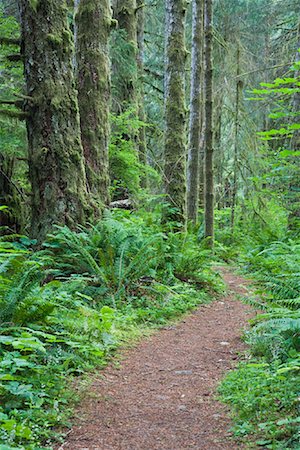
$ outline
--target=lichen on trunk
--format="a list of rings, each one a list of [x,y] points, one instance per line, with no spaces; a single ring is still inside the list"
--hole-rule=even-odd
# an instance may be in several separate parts
[[[32,97],[32,101],[26,101],[25,110],[28,114],[27,123],[27,128],[29,151],[29,175],[32,187],[32,235],[41,241],[54,224],[66,224],[74,228],[78,223],[84,223],[87,206],[86,198],[85,177],[80,131],[77,97],[72,67],[73,43],[72,35],[68,26],[68,8],[65,0],[41,0],[33,3],[26,0],[20,0],[20,6],[22,29],[22,51],[24,58],[27,95]]]

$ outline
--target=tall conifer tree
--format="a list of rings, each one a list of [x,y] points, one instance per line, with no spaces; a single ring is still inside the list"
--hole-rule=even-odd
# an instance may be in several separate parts
[[[196,223],[198,215],[199,193],[200,148],[202,117],[201,93],[203,92],[202,85],[203,41],[203,0],[193,0],[193,4],[192,42],[192,56],[191,79],[191,90],[190,113],[189,136],[188,162],[187,183],[187,214],[189,219]]]
[[[171,213],[168,214],[168,219],[185,225],[186,217],[186,117],[185,94],[185,65],[186,61],[185,32],[186,0],[166,0],[166,50],[165,73],[165,132],[164,155],[164,174],[165,192],[167,196],[167,201],[171,208]]]
[[[130,107],[134,108],[137,112],[138,102],[137,77],[137,58],[138,46],[137,41],[138,31],[137,0],[113,0],[113,7],[114,17],[117,21],[117,28],[122,32],[126,48],[122,52],[126,51],[127,57],[128,70],[123,71],[122,76],[123,74],[122,80],[119,80],[119,86],[117,86],[117,91],[118,95],[117,102],[119,111],[123,111]],[[113,70],[118,71],[118,67],[114,67]]]
[[[81,134],[84,153],[87,182],[87,189],[92,198],[96,215],[108,203],[109,197],[108,147],[109,131],[110,87],[110,70],[108,42],[111,25],[111,10],[109,0],[80,0],[76,17],[76,62],[78,86],[78,98],[80,114]]]
[[[27,116],[27,128],[29,152],[29,176],[32,187],[32,235],[41,240],[54,224],[66,224],[72,227],[84,222],[86,203],[85,174],[81,141],[77,97],[72,67],[73,45],[72,35],[68,26],[68,8],[65,0],[40,0],[36,2],[28,0],[20,0],[20,6],[22,29],[22,49],[25,65],[25,74],[27,93],[27,98],[25,109]]]
[[[213,98],[212,93],[213,89],[212,50],[212,0],[205,0],[204,18],[205,28],[205,171],[205,237],[209,238],[208,242],[210,246],[213,246],[214,234],[214,181],[213,158]]]

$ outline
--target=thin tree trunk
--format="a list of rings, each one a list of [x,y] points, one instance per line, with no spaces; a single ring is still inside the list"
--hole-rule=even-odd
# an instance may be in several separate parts
[[[204,24],[204,1],[203,3],[203,15],[202,19],[203,23],[203,31],[202,54],[202,65],[203,69],[201,75],[201,85],[200,104],[201,112],[200,121],[201,119],[200,127],[201,131],[200,132],[200,142],[199,165],[199,208],[204,209],[205,200],[204,197],[205,193],[204,192],[205,188],[204,187],[205,181],[204,177],[205,163],[205,101],[206,97],[205,90],[205,47]]]
[[[187,217],[196,224],[198,217],[199,195],[199,168],[200,148],[202,113],[201,107],[202,67],[203,19],[203,0],[193,0],[193,25],[192,40],[191,95],[190,111],[189,138],[188,164],[187,179]]]
[[[299,164],[297,160],[299,157],[296,156],[293,161],[295,169],[292,175],[292,179],[289,188],[289,208],[290,210],[288,218],[288,228],[292,231],[298,231],[300,224],[300,198],[299,194],[300,188],[300,171]],[[293,136],[291,140],[291,146],[292,150],[296,151],[300,151],[300,131],[295,129]],[[295,113],[299,113],[300,109],[300,92],[295,92],[293,99],[292,111]],[[299,65],[300,61],[300,22],[298,25],[297,48],[296,61]],[[300,70],[296,70],[294,76],[300,80]],[[293,117],[293,123],[299,123],[299,116]]]
[[[109,189],[108,150],[110,99],[110,67],[108,45],[111,23],[111,10],[109,0],[80,0],[76,17],[76,27],[77,31],[76,50],[78,93],[78,99],[80,115],[81,134],[84,153],[87,184],[87,189],[94,207],[95,216],[99,215],[104,206],[109,203]]]
[[[222,201],[224,198],[224,184],[223,180],[224,162],[224,153],[223,149],[221,145],[222,137],[222,123],[223,101],[224,101],[222,93],[218,97],[215,108],[215,113],[214,140],[214,144],[218,157],[215,162],[216,176],[216,184],[215,188],[216,192],[215,194],[216,198],[215,202],[219,210],[223,209],[222,208]]]
[[[239,147],[239,113],[240,107],[241,85],[241,80],[239,79],[240,73],[240,46],[238,42],[237,46],[237,50],[236,65],[237,69],[236,74],[236,87],[235,110],[235,116],[234,139],[234,152],[233,175],[232,200],[231,205],[231,232],[233,235],[235,223],[236,201],[238,185],[238,169]]]
[[[166,47],[165,90],[165,132],[164,155],[164,174],[165,190],[170,208],[166,214],[166,219],[182,225],[186,224],[186,118],[185,95],[185,65],[186,59],[185,36],[185,28],[186,0],[166,0]]]
[[[143,86],[144,68],[144,37],[145,15],[145,6],[143,0],[137,0],[137,39],[138,51],[137,56],[138,78],[138,89],[139,93],[138,110],[139,120],[144,123],[146,122],[146,117],[144,105],[144,90]],[[147,152],[146,135],[146,131],[145,126],[141,126],[139,130],[138,141],[138,149],[139,159],[140,163],[146,166],[147,162]],[[141,180],[141,187],[147,187],[147,175],[145,174]]]
[[[214,241],[214,180],[213,157],[213,99],[212,95],[213,83],[212,56],[212,0],[205,0],[205,80],[205,143],[206,147],[205,150],[205,236],[210,247],[213,247]]]
[[[20,232],[21,228],[22,211],[21,198],[22,192],[19,191],[13,181],[13,177],[15,162],[14,158],[4,155],[0,153],[0,206],[6,206],[9,208],[0,212],[0,235],[15,232]]]
[[[73,44],[72,36],[68,26],[68,8],[65,0],[41,0],[37,2],[32,2],[28,0],[20,0],[20,5],[22,28],[22,48],[25,64],[25,75],[27,91],[27,96],[32,97],[32,101],[27,101],[25,109],[28,114],[27,123],[27,128],[29,151],[29,176],[32,187],[32,235],[41,241],[54,224],[66,224],[74,228],[78,223],[84,223],[87,204],[86,199],[85,176],[82,147],[80,137],[80,129],[77,98],[72,66]]]

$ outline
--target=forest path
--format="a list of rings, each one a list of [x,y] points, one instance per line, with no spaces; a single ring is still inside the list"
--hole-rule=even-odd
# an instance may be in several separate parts
[[[190,449],[213,450],[234,450],[242,447],[233,442],[229,433],[230,421],[228,417],[226,407],[215,399],[217,385],[227,371],[232,367],[237,355],[244,347],[241,338],[242,329],[253,312],[236,298],[236,294],[245,294],[247,282],[242,278],[234,274],[227,268],[221,268],[223,276],[229,288],[229,292],[221,299],[208,305],[203,305],[182,321],[157,332],[134,348],[125,350],[122,354],[121,368],[116,368],[111,365],[99,373],[99,378],[95,379],[92,386],[92,391],[84,401],[77,412],[80,418],[69,434],[66,442],[58,448],[65,450],[180,450]]]

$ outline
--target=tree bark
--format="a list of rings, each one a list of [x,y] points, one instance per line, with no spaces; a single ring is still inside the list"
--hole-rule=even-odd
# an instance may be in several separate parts
[[[298,157],[294,157],[292,162],[294,166],[294,170],[292,175],[292,179],[289,188],[289,208],[290,210],[288,218],[288,228],[292,231],[298,231],[300,223],[300,198],[299,194],[300,190],[300,171]],[[291,140],[291,146],[292,150],[296,151],[300,151],[300,131],[296,129]],[[292,109],[293,113],[299,113],[300,109],[300,92],[295,92],[293,99]],[[298,25],[296,63],[300,64],[300,22]],[[296,78],[300,81],[300,70],[296,70],[294,76]],[[293,123],[299,124],[299,117],[297,114],[293,119]]]
[[[232,200],[231,203],[231,232],[233,235],[235,223],[235,217],[236,201],[238,185],[238,169],[239,147],[239,116],[240,106],[241,88],[240,71],[240,46],[238,42],[237,46],[236,67],[236,85],[235,106],[235,110],[234,141],[234,152],[233,175]]]
[[[182,225],[186,224],[186,117],[185,94],[185,65],[186,61],[185,32],[186,0],[166,0],[166,50],[165,73],[165,131],[164,154],[164,175],[165,191],[170,208],[166,214],[166,219],[170,220]]]
[[[212,98],[213,82],[212,55],[212,0],[205,0],[205,147],[206,145],[205,152],[205,236],[210,247],[213,247],[214,243],[214,179],[213,156],[213,96]]]
[[[143,0],[137,0],[137,49],[138,47],[137,56],[138,82],[139,99],[138,102],[138,112],[139,120],[144,123],[146,122],[146,117],[144,105],[144,90],[143,86],[144,68],[144,37],[145,15],[145,9]],[[139,159],[140,163],[146,166],[147,162],[147,156],[146,133],[145,126],[141,126],[139,130],[138,139],[138,149]],[[141,187],[147,187],[147,175],[145,174],[141,180]]]
[[[137,111],[138,102],[137,85],[137,20],[137,0],[114,0],[113,5],[114,17],[118,23],[118,29],[124,31],[125,35],[125,40],[127,45],[126,52],[127,50],[128,64],[131,66],[130,70],[125,71],[121,84],[118,88],[118,99],[117,99],[120,112],[123,112],[130,107]],[[114,70],[118,70],[117,66]]]
[[[109,181],[108,158],[109,122],[110,102],[110,70],[108,42],[111,24],[111,10],[109,0],[80,0],[76,17],[76,60],[78,91],[78,99],[80,115],[81,135],[84,154],[87,185],[87,191],[91,196],[96,218],[105,205],[109,205]]]
[[[19,233],[21,229],[20,219],[22,218],[22,208],[20,194],[22,194],[14,183],[13,178],[15,160],[13,157],[9,157],[0,153],[0,206],[7,206],[8,210],[0,211],[0,235],[12,233]]]
[[[199,195],[199,170],[200,148],[202,113],[201,105],[202,67],[202,55],[203,33],[203,0],[193,0],[193,6],[192,43],[192,55],[191,78],[191,92],[190,113],[189,136],[188,162],[187,181],[187,217],[196,224],[198,217]]]
[[[68,25],[68,10],[65,0],[41,0],[34,2],[27,0],[20,0],[20,6],[22,30],[22,51],[25,63],[25,74],[27,93],[33,100],[26,103],[25,110],[28,114],[27,123],[27,128],[29,151],[29,176],[32,187],[32,235],[41,241],[54,224],[65,224],[74,228],[78,223],[84,223],[87,204],[86,199],[85,176],[82,147],[80,137],[80,130],[77,97],[72,67],[73,41]]]

